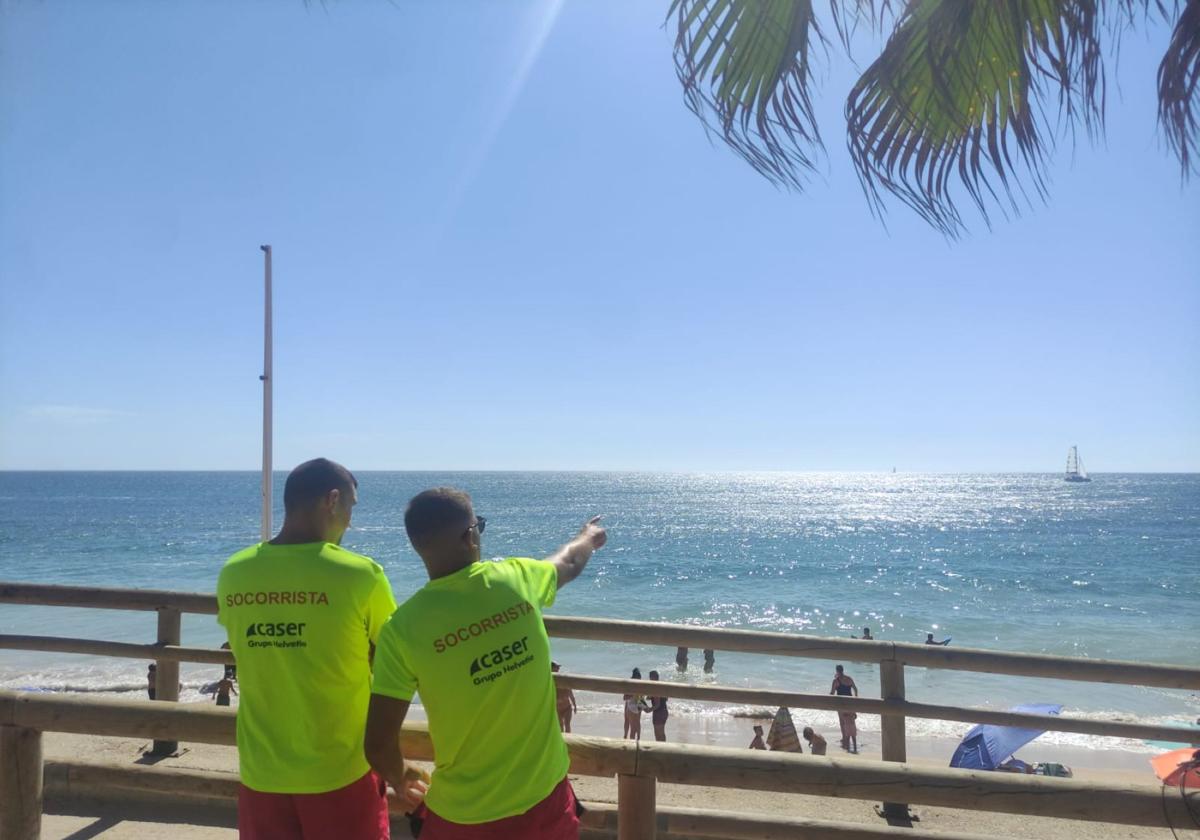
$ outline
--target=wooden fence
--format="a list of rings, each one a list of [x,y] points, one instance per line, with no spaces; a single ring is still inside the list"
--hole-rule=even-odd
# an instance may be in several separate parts
[[[860,640],[587,618],[546,616],[547,630],[555,637],[875,663],[881,665],[880,699],[562,675],[557,680],[565,687],[615,694],[635,693],[706,701],[878,714],[881,718],[882,763],[660,744],[634,744],[576,737],[570,739],[573,771],[618,776],[619,804],[614,816],[622,839],[653,837],[656,826],[701,836],[706,824],[725,826],[723,836],[764,837],[767,833],[729,833],[728,821],[755,822],[735,815],[698,816],[663,808],[653,820],[656,780],[882,799],[888,816],[903,816],[909,802],[1149,825],[1185,825],[1187,805],[1177,791],[1168,797],[1156,786],[1115,787],[1065,780],[971,773],[906,765],[905,720],[910,717],[1019,726],[1120,738],[1149,738],[1200,744],[1195,729],[909,702],[905,696],[905,666],[1195,690],[1200,688],[1200,668],[1074,658]],[[216,596],[193,593],[0,582],[0,602],[157,612],[157,638],[153,645],[25,635],[0,635],[0,648],[135,658],[157,661],[157,700],[178,700],[178,662],[234,663],[229,651],[181,646],[181,613],[216,614]],[[173,752],[178,739],[232,744],[232,724],[227,711],[155,705],[149,722],[133,733],[134,720],[99,717],[87,711],[121,707],[94,700],[0,694],[0,707],[23,711],[11,721],[2,716],[3,750],[33,762],[32,732],[51,731],[152,735],[157,752]],[[95,718],[122,733],[76,728]],[[408,728],[418,747],[421,729]],[[132,705],[145,716],[146,703]]]

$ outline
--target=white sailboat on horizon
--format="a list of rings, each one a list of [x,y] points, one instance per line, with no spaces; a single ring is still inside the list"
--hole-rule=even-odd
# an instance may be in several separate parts
[[[1077,446],[1071,446],[1068,453],[1065,480],[1069,482],[1090,482],[1091,480],[1086,471],[1078,455]]]

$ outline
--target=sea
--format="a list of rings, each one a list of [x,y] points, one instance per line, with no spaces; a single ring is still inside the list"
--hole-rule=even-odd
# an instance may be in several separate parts
[[[928,632],[964,647],[1200,666],[1200,474],[1094,474],[1092,483],[1070,484],[1057,474],[473,472],[360,472],[359,504],[343,544],[382,563],[400,600],[422,587],[426,573],[403,533],[403,510],[409,497],[430,486],[451,485],[471,492],[478,513],[488,518],[483,551],[489,557],[548,555],[592,515],[603,515],[610,539],[578,580],[563,589],[549,613],[778,631],[848,639],[868,626],[877,639],[920,643]],[[260,476],[252,472],[1,472],[0,477],[0,580],[212,592],[224,559],[259,538]],[[908,668],[905,673],[909,700],[997,708],[1032,702],[1063,703],[1067,714],[1158,723],[1188,723],[1200,716],[1197,692]],[[555,639],[554,654],[568,673],[621,677],[657,669],[666,680],[827,693],[835,662],[718,652],[712,674],[703,673],[701,651],[693,650],[687,672],[676,671],[674,648]],[[144,661],[0,650],[0,688],[141,695],[146,685]],[[154,641],[155,614],[0,604],[0,632],[142,642]],[[184,616],[184,645],[217,647],[225,639],[213,616]],[[675,700],[672,715],[731,718],[772,711]],[[198,701],[220,668],[183,665],[184,700]],[[909,719],[910,736],[959,737],[969,724]],[[1067,733],[1047,733],[1042,740],[1082,748],[1111,749],[1114,740]],[[879,696],[878,666],[846,662],[863,695]],[[618,713],[620,697],[582,695],[583,710]],[[832,714],[811,713],[813,719],[836,732]],[[275,475],[275,500],[281,499],[285,473]],[[1155,750],[1138,742],[1122,742],[1121,748]],[[859,721],[867,734],[878,723]]]

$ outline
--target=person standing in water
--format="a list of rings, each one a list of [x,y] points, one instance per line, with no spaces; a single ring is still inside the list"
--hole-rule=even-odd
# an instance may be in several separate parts
[[[935,641],[932,633],[928,633],[924,644],[929,645],[934,645],[947,646],[950,642],[950,638],[940,641]]]
[[[660,696],[651,696],[649,700],[652,717],[652,724],[656,741],[666,742],[665,726],[669,716],[668,703],[668,698]],[[659,673],[653,669],[649,674],[650,681],[659,681]]]
[[[826,755],[827,747],[827,743],[825,738],[817,733],[810,727],[805,727],[802,732],[804,739],[809,743],[810,751],[813,755]]]
[[[838,710],[838,714],[841,731],[841,744],[844,749],[851,750],[851,740],[854,740],[854,750],[857,751],[856,740],[856,713]],[[841,696],[858,696],[857,687],[853,679],[845,674],[843,666],[839,664],[835,669],[835,676],[829,693]]]
[[[573,714],[578,711],[574,692],[568,688],[560,688],[556,686],[556,706],[561,732],[570,733]],[[551,670],[554,675],[560,672],[560,664],[556,662],[551,662]]]
[[[147,677],[147,689],[148,697],[151,701],[156,699],[156,690],[157,668],[156,663],[152,663],[148,666]]]

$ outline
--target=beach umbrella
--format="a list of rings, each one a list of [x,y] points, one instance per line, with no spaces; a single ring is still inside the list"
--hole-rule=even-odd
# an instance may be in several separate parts
[[[1200,750],[1191,747],[1169,751],[1151,758],[1150,762],[1157,776],[1166,786],[1183,786],[1189,789],[1200,790]]]
[[[767,746],[773,751],[803,752],[799,739],[789,711],[786,707],[779,707],[766,739]]]
[[[955,751],[950,762],[951,767],[970,769],[994,770],[1012,756],[1015,751],[1044,733],[1044,729],[1031,729],[981,724],[972,728],[963,739]],[[1011,711],[1024,713],[1056,715],[1062,711],[1062,704],[1024,704],[1013,707]]]

